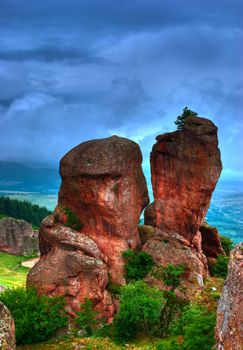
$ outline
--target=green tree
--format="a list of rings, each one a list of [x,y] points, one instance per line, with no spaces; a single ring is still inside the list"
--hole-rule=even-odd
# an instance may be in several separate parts
[[[161,313],[163,309],[165,301],[162,292],[154,288],[150,287],[143,281],[138,281],[122,287],[121,290],[120,309],[114,320],[114,334],[116,338],[122,341],[130,340],[137,337],[139,333],[142,333],[148,335],[152,333],[155,327],[159,325]]]
[[[8,308],[12,314],[15,322],[16,336],[16,340],[17,344],[29,344],[41,342],[51,338],[57,330],[66,326],[67,324],[67,317],[64,311],[64,299],[59,297],[52,297],[42,296],[38,297],[36,291],[33,289],[28,289],[27,291],[23,288],[19,288],[13,289],[9,289],[0,294],[0,299]]]
[[[182,129],[184,125],[187,118],[190,117],[197,117],[198,115],[199,114],[191,110],[187,107],[186,106],[183,110],[182,114],[178,116],[175,122],[176,126],[177,124],[177,129],[180,130]]]
[[[152,268],[154,264],[153,259],[151,255],[145,252],[137,252],[130,249],[126,251],[124,251],[122,255],[126,262],[125,264],[126,278],[127,282],[139,280],[144,278]]]

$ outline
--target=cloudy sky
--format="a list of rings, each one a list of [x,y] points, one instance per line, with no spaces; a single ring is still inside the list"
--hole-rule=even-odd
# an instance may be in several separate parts
[[[176,117],[186,105],[200,115],[211,118],[219,127],[219,137],[225,174],[243,174],[242,156],[243,152],[243,20],[243,0],[126,0],[122,2],[111,0],[1,0],[0,23],[0,159],[22,162],[33,162],[57,164],[61,156],[74,146],[85,140],[116,134],[131,138],[140,144],[146,162],[156,135],[173,130]]]

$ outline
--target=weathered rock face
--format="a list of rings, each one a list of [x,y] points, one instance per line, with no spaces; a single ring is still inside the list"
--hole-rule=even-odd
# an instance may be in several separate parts
[[[105,290],[108,280],[108,270],[106,265],[103,260],[104,256],[99,249],[94,241],[81,233],[59,224],[55,224],[53,216],[50,216],[43,220],[39,236],[41,252],[41,258],[37,263],[30,271],[27,278],[27,285],[36,288],[39,294],[43,294],[51,296],[65,296],[67,304],[67,311],[71,314],[76,311],[80,311],[80,304],[84,301],[85,297],[91,299],[96,310],[100,310],[108,319],[113,315],[114,311],[112,301],[109,295]]]
[[[218,148],[217,127],[209,120],[197,117],[189,117],[182,130],[164,134],[157,137],[157,142],[153,147],[150,160],[151,164],[152,182],[154,198],[154,202],[145,209],[145,224],[154,226],[165,232],[176,232],[183,236],[191,242],[198,231],[200,226],[203,222],[206,213],[209,206],[212,194],[217,182],[222,169],[220,157],[220,152]]]
[[[225,255],[225,253],[222,247],[219,234],[217,228],[211,226],[206,223],[204,223],[200,226],[200,230],[202,238],[202,247],[203,253],[207,256],[205,257],[213,258],[217,258],[218,255]]]
[[[0,349],[5,350],[14,350],[16,349],[15,342],[15,328],[14,321],[9,311],[5,305],[0,302]]]
[[[121,253],[129,248],[138,248],[141,244],[137,228],[141,212],[149,201],[145,179],[141,168],[142,156],[138,145],[130,140],[114,136],[106,139],[89,141],[79,145],[65,155],[60,164],[60,172],[62,180],[59,196],[58,205],[53,216],[43,221],[39,235],[41,258],[29,273],[27,284],[37,288],[39,294],[56,295],[64,295],[67,301],[69,313],[78,310],[85,297],[91,298],[95,309],[101,311],[104,316],[109,319],[115,313],[111,298],[105,289],[109,278],[116,283],[124,283],[124,263]]]
[[[143,247],[143,250],[151,255],[156,265],[165,267],[169,264],[177,265],[184,264],[186,271],[186,280],[198,284],[201,288],[203,285],[203,277],[207,276],[207,266],[206,257],[202,253],[202,252],[195,247],[192,247],[189,241],[184,238],[176,233],[167,233],[155,228],[153,236],[147,240]]]
[[[38,236],[38,232],[33,230],[32,226],[27,222],[23,220],[19,220],[12,218],[5,218],[0,220],[0,251],[5,252],[16,255],[28,255],[35,254],[39,252]]]
[[[228,275],[218,305],[217,314],[216,337],[218,343],[217,350],[242,350],[243,342],[243,243],[237,245],[231,254]]]
[[[80,221],[82,228],[82,233],[94,240],[102,253],[106,256],[108,269],[112,280],[117,283],[121,283],[124,280],[123,275],[123,260],[121,256],[121,252],[129,248],[135,248],[140,245],[140,241],[137,227],[141,212],[149,201],[146,183],[141,166],[142,156],[138,145],[130,140],[115,136],[109,138],[85,142],[76,147],[63,157],[60,164],[60,172],[62,181],[56,215],[57,221],[66,222],[66,218],[63,214],[63,208],[69,208]]]

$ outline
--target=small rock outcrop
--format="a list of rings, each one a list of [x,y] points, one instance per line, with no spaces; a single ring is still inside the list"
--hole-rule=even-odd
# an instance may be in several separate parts
[[[28,255],[37,254],[39,251],[38,236],[38,232],[33,230],[32,225],[27,222],[23,220],[18,220],[10,217],[8,218],[4,218],[0,220],[0,251],[8,253],[15,255]]]
[[[222,247],[221,243],[220,236],[216,227],[213,227],[204,222],[200,227],[200,231],[202,238],[202,250],[204,254],[207,258],[217,258],[218,255],[225,255],[225,253]]]
[[[190,242],[183,237],[176,233],[170,234],[164,232],[156,228],[155,227],[153,236],[147,240],[143,247],[143,251],[147,252],[152,256],[155,263],[158,266],[166,267],[169,264],[178,265],[183,264],[185,268],[185,276],[188,281],[197,285],[201,287],[203,286],[203,277],[207,275],[207,268],[206,259],[204,255],[197,248],[191,247]]]
[[[16,349],[15,340],[15,326],[14,321],[11,314],[5,305],[1,302],[0,303],[0,349],[5,350],[14,350]]]
[[[147,207],[145,211],[145,224],[153,226],[158,228],[165,232],[175,232],[186,238],[188,241],[192,242],[195,235],[199,233],[199,228],[203,222],[210,203],[211,197],[221,172],[222,168],[218,146],[217,127],[208,119],[196,117],[188,117],[182,129],[174,132],[161,135],[156,138],[157,142],[153,147],[150,158],[151,166],[154,202]]]
[[[106,289],[108,275],[112,282],[121,284],[125,283],[124,274],[124,263],[121,253],[129,248],[135,249],[141,246],[138,230],[138,223],[142,211],[149,201],[146,183],[141,167],[142,159],[141,151],[136,143],[124,138],[114,136],[109,138],[85,142],[74,148],[61,159],[60,166],[60,171],[62,182],[59,194],[58,205],[53,216],[43,220],[39,235],[41,258],[29,273],[27,284],[35,287],[40,294],[57,295],[65,295],[70,313],[79,309],[80,304],[86,296],[91,299],[96,310],[102,311],[107,318],[112,317],[114,310],[111,299]]]
[[[243,242],[242,244],[237,245],[231,254],[227,278],[218,304],[217,314],[216,337],[218,343],[217,348],[219,350],[242,350],[243,344]]]

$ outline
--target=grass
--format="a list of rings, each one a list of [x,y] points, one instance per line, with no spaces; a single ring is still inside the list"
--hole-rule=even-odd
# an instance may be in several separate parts
[[[26,278],[29,268],[21,266],[21,262],[29,259],[21,256],[17,256],[1,252],[0,253],[0,285],[11,288],[19,286],[25,286]]]
[[[90,350],[125,350],[123,349],[132,350],[134,349],[139,350],[156,350],[156,345],[158,341],[155,339],[149,340],[151,339],[145,339],[123,345],[117,344],[108,338],[76,338],[66,337],[66,339],[60,340],[55,340],[48,342],[37,344],[21,346],[17,347],[17,350],[47,350],[45,349],[52,350],[75,350],[79,349]]]

